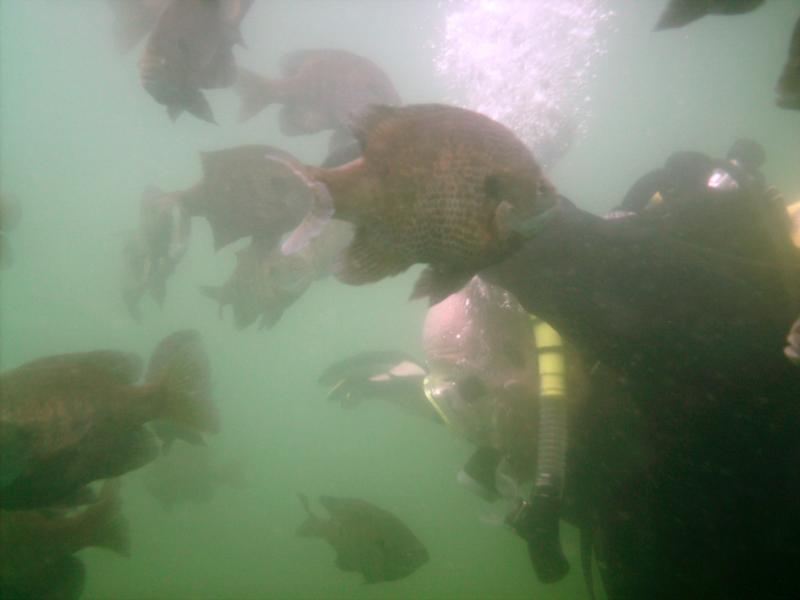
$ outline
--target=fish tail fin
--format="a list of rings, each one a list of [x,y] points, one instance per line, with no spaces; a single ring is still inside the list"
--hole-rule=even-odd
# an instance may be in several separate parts
[[[172,334],[163,339],[152,355],[148,370],[148,382],[161,387],[163,394],[163,414],[159,416],[176,425],[183,426],[203,433],[216,433],[220,430],[219,415],[211,400],[211,379],[209,362],[199,333],[194,330],[184,330]]]
[[[121,512],[120,481],[116,479],[105,481],[100,492],[98,501],[84,510],[81,516],[82,525],[87,535],[85,545],[104,548],[126,557],[130,556],[130,545],[129,524]]]
[[[240,123],[247,121],[278,100],[279,96],[279,87],[278,82],[261,76],[251,71],[240,68],[234,88],[240,99],[240,105],[238,119]]]
[[[307,514],[307,518],[296,531],[298,537],[311,537],[319,535],[320,523],[321,520],[313,513],[310,507],[310,503],[308,497],[302,493],[298,493],[297,495],[303,507]]]
[[[315,167],[301,164],[293,160],[289,160],[284,157],[268,153],[266,156],[267,160],[282,164],[294,174],[312,193],[312,205],[302,222],[293,230],[281,245],[281,249],[284,255],[293,255],[306,248],[311,241],[320,235],[322,231],[334,216],[335,208],[334,201],[328,188],[319,178],[326,170]]]
[[[656,31],[682,27],[710,13],[712,2],[693,0],[671,0],[667,7],[662,14],[654,29]]]

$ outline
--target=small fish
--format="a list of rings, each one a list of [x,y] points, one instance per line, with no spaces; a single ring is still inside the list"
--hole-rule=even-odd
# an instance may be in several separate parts
[[[765,0],[670,0],[670,1],[655,27],[656,31],[673,28],[682,27],[708,15],[737,15],[751,12],[763,4]]]
[[[141,319],[140,302],[143,295],[148,291],[159,306],[163,305],[166,294],[166,281],[172,274],[188,248],[190,232],[190,218],[182,211],[175,194],[166,194],[157,188],[151,186],[146,189],[141,200],[139,229],[132,235],[123,248],[123,273],[122,296],[129,313],[138,323]]]
[[[249,145],[216,151],[200,153],[203,177],[193,188],[177,193],[183,210],[190,216],[199,216],[207,219],[211,227],[216,251],[243,237],[257,236],[272,244],[277,244],[281,236],[298,225],[310,206],[312,198],[308,190],[289,167],[273,160],[267,160],[267,155],[280,157],[287,162],[293,160],[289,155],[268,146]]]
[[[159,103],[166,106],[169,116],[173,121],[184,111],[211,123],[215,121],[210,105],[200,90],[230,87],[236,79],[236,69],[232,46],[242,43],[240,25],[254,0],[171,0],[159,17],[154,29],[149,37],[139,64],[141,83],[145,90]]]
[[[240,489],[247,485],[242,463],[238,461],[222,462],[215,460],[212,451],[207,446],[191,446],[183,444],[175,446],[169,454],[154,461],[145,471],[143,479],[146,491],[161,504],[165,510],[171,510],[175,505],[192,503],[197,504],[211,500],[219,487],[224,486]]]
[[[277,323],[285,310],[301,296],[315,279],[315,272],[312,264],[305,256],[299,255],[286,256],[270,243],[267,243],[256,237],[247,247],[237,252],[237,263],[233,273],[226,283],[219,287],[205,286],[200,288],[205,295],[219,302],[221,315],[223,307],[231,305],[237,329],[242,330],[258,320],[260,329],[269,329]]]
[[[425,547],[409,528],[392,514],[363,500],[325,496],[320,497],[320,502],[330,514],[330,519],[320,518],[311,511],[308,499],[305,495],[299,494],[300,501],[308,516],[297,532],[300,537],[319,537],[328,542],[337,553],[336,566],[344,572],[359,572],[364,576],[366,584],[397,580],[407,577],[429,561],[429,556]]]
[[[15,228],[21,218],[21,207],[18,201],[11,197],[6,195],[0,195],[0,269],[6,268],[10,267],[13,262],[11,247],[6,238],[6,234]]]
[[[154,28],[159,16],[170,0],[106,0],[113,16],[113,34],[114,44],[118,52],[125,54],[141,42],[144,37]]]
[[[212,433],[219,431],[219,418],[210,398],[210,371],[199,333],[187,330],[174,333],[162,340],[151,359],[146,380],[142,385],[135,385],[142,369],[141,360],[134,354],[108,350],[57,355],[35,360],[0,374],[0,454],[8,461],[0,488],[0,509],[28,509],[48,506],[74,496],[82,487],[95,480],[118,476],[140,467],[158,456],[159,448],[153,435],[143,424],[156,419],[165,419],[201,432]]]
[[[25,510],[0,512],[0,598],[78,598],[83,588],[85,575],[82,563],[73,554],[87,548],[103,548],[125,557],[131,555],[128,522],[120,512],[119,481],[115,480],[104,483],[97,502],[77,513],[67,514],[56,511]]]
[[[291,136],[313,134],[324,130],[347,131],[352,120],[371,104],[399,105],[401,100],[391,81],[382,69],[367,58],[343,50],[317,49],[296,51],[284,56],[281,65],[281,78],[269,79],[242,68],[235,88],[241,99],[239,122],[248,120],[273,103],[281,104],[279,119],[281,133]]]
[[[506,127],[479,113],[447,105],[415,105],[403,107],[376,106],[367,111],[353,127],[363,150],[363,157],[334,170],[307,166],[298,169],[294,163],[288,163],[314,192],[314,206],[304,221],[283,244],[284,253],[298,252],[333,218],[351,222],[356,226],[353,242],[348,246],[336,276],[342,281],[355,286],[372,282],[401,273],[417,262],[430,264],[418,281],[411,298],[430,296],[433,304],[462,287],[475,272],[506,257],[540,226],[540,216],[556,203],[556,194],[526,146]]]
[[[800,19],[798,19],[794,28],[790,44],[789,55],[776,89],[778,94],[778,98],[777,102],[780,107],[790,109],[800,110]]]

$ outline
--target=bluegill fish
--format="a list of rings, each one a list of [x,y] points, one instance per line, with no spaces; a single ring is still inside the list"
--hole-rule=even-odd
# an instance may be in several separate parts
[[[383,70],[369,59],[343,50],[325,49],[295,51],[283,57],[280,77],[273,79],[267,78],[241,68],[235,89],[241,97],[240,121],[248,120],[271,104],[280,104],[280,130],[286,135],[307,135],[330,129],[347,131],[350,121],[371,104],[400,105],[400,98],[391,81]]]
[[[308,518],[297,531],[300,537],[318,537],[328,542],[337,553],[336,564],[339,569],[348,572],[356,571],[363,575],[366,583],[374,583],[397,580],[407,577],[429,561],[429,556],[426,548],[408,527],[392,514],[363,500],[325,496],[319,498],[331,517],[325,520],[311,511],[308,499],[301,494],[300,499]]]
[[[106,481],[96,502],[81,511],[69,514],[52,510],[0,511],[0,598],[78,598],[83,587],[84,576],[82,563],[72,555],[87,548],[104,548],[125,557],[130,555],[130,541],[127,521],[122,514],[118,480]]]
[[[241,330],[258,320],[260,329],[270,328],[276,324],[285,310],[299,298],[311,284],[315,278],[313,266],[309,259],[302,255],[284,256],[279,249],[256,238],[245,248],[237,252],[237,262],[234,272],[226,283],[219,287],[204,286],[200,289],[205,295],[219,302],[221,313],[224,306],[231,305],[236,327]]]
[[[175,194],[168,194],[150,185],[144,192],[141,199],[139,225],[137,230],[130,236],[123,249],[123,271],[122,296],[129,313],[137,322],[141,320],[140,302],[143,295],[148,292],[160,307],[166,298],[166,283],[187,250],[190,236],[190,218],[182,211]]]
[[[429,263],[411,297],[430,297],[434,303],[462,287],[476,271],[500,260],[514,250],[556,200],[555,190],[543,175],[531,152],[509,129],[484,115],[456,107],[432,104],[401,107],[375,106],[353,125],[364,156],[338,168],[293,167],[314,192],[315,204],[310,213],[284,244],[284,252],[293,253],[304,247],[332,217],[355,224],[354,240],[347,248],[336,277],[347,284],[361,285],[401,273],[415,263]]]
[[[16,509],[48,506],[68,498],[92,481],[121,475],[154,459],[160,453],[154,437],[143,425],[155,419],[166,419],[201,432],[215,433],[219,428],[218,415],[210,398],[210,370],[199,334],[193,331],[181,331],[168,336],[156,347],[144,384],[136,384],[142,369],[139,357],[130,353],[107,350],[57,355],[35,360],[0,374],[0,450],[4,459],[2,481],[0,485],[0,508]]]
[[[307,187],[300,182],[290,168],[273,160],[266,160],[267,155],[280,157],[287,162],[293,160],[289,155],[269,146],[247,145],[215,151],[200,153],[203,177],[197,184],[186,190],[175,193],[186,215],[204,217],[211,227],[216,251],[243,237],[256,236],[270,244],[277,244],[281,236],[298,225],[310,206],[312,197]]]
[[[236,80],[236,69],[232,46],[242,43],[240,25],[253,0],[172,0],[161,13],[154,29],[149,37],[139,64],[141,82],[146,91],[159,103],[166,106],[170,118],[174,120],[184,111],[208,122],[215,122],[211,107],[200,90],[229,87]]]

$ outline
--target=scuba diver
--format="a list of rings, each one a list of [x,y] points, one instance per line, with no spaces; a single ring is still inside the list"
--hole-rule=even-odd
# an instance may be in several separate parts
[[[672,153],[663,167],[644,174],[628,191],[618,208],[610,213],[610,218],[631,217],[661,228],[680,239],[709,248],[756,260],[777,261],[791,260],[795,252],[790,239],[790,225],[781,196],[774,188],[768,187],[760,170],[766,159],[765,151],[759,142],[743,138],[735,141],[724,159],[713,159],[701,153],[687,151]]]
[[[799,260],[753,260],[754,255],[769,256],[769,244],[743,243],[753,222],[730,218],[727,200],[758,208],[770,198],[738,180],[739,191],[718,199],[713,189],[696,196],[677,197],[682,206],[702,208],[707,217],[704,227],[738,225],[727,230],[733,241],[718,237],[713,245],[681,219],[691,236],[677,234],[649,216],[604,220],[581,210],[563,198],[542,217],[544,225],[509,258],[479,273],[483,280],[508,290],[527,311],[549,322],[580,355],[586,365],[602,365],[588,370],[591,396],[578,415],[587,426],[574,426],[575,468],[568,478],[581,486],[577,497],[588,499],[592,545],[603,563],[603,581],[608,597],[617,600],[693,598],[795,598],[798,591],[790,576],[800,560],[800,516],[795,503],[800,491],[800,376],[784,352],[786,335],[800,311]],[[723,181],[734,165],[712,181]]]

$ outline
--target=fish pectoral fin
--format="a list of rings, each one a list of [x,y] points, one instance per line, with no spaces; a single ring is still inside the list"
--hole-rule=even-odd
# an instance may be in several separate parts
[[[437,270],[429,266],[424,269],[417,280],[409,299],[414,300],[427,297],[429,298],[430,306],[437,304],[449,296],[458,291],[466,285],[472,277],[472,273],[467,273],[460,271],[445,271]]]
[[[178,107],[168,106],[168,114],[171,109],[176,108],[179,114],[183,109],[198,118],[212,124],[217,124],[209,103],[204,94],[198,90],[193,90],[187,97],[182,106]],[[171,112],[170,117],[172,118]],[[176,116],[173,120],[178,117]]]
[[[376,233],[371,229],[361,226],[356,229],[354,239],[346,249],[334,271],[335,276],[339,281],[351,285],[361,285],[378,281],[386,277],[396,275],[406,270],[412,263],[394,248],[388,244]]]
[[[167,106],[167,113],[171,121],[175,122],[180,115],[184,109],[180,106],[172,104]]]

